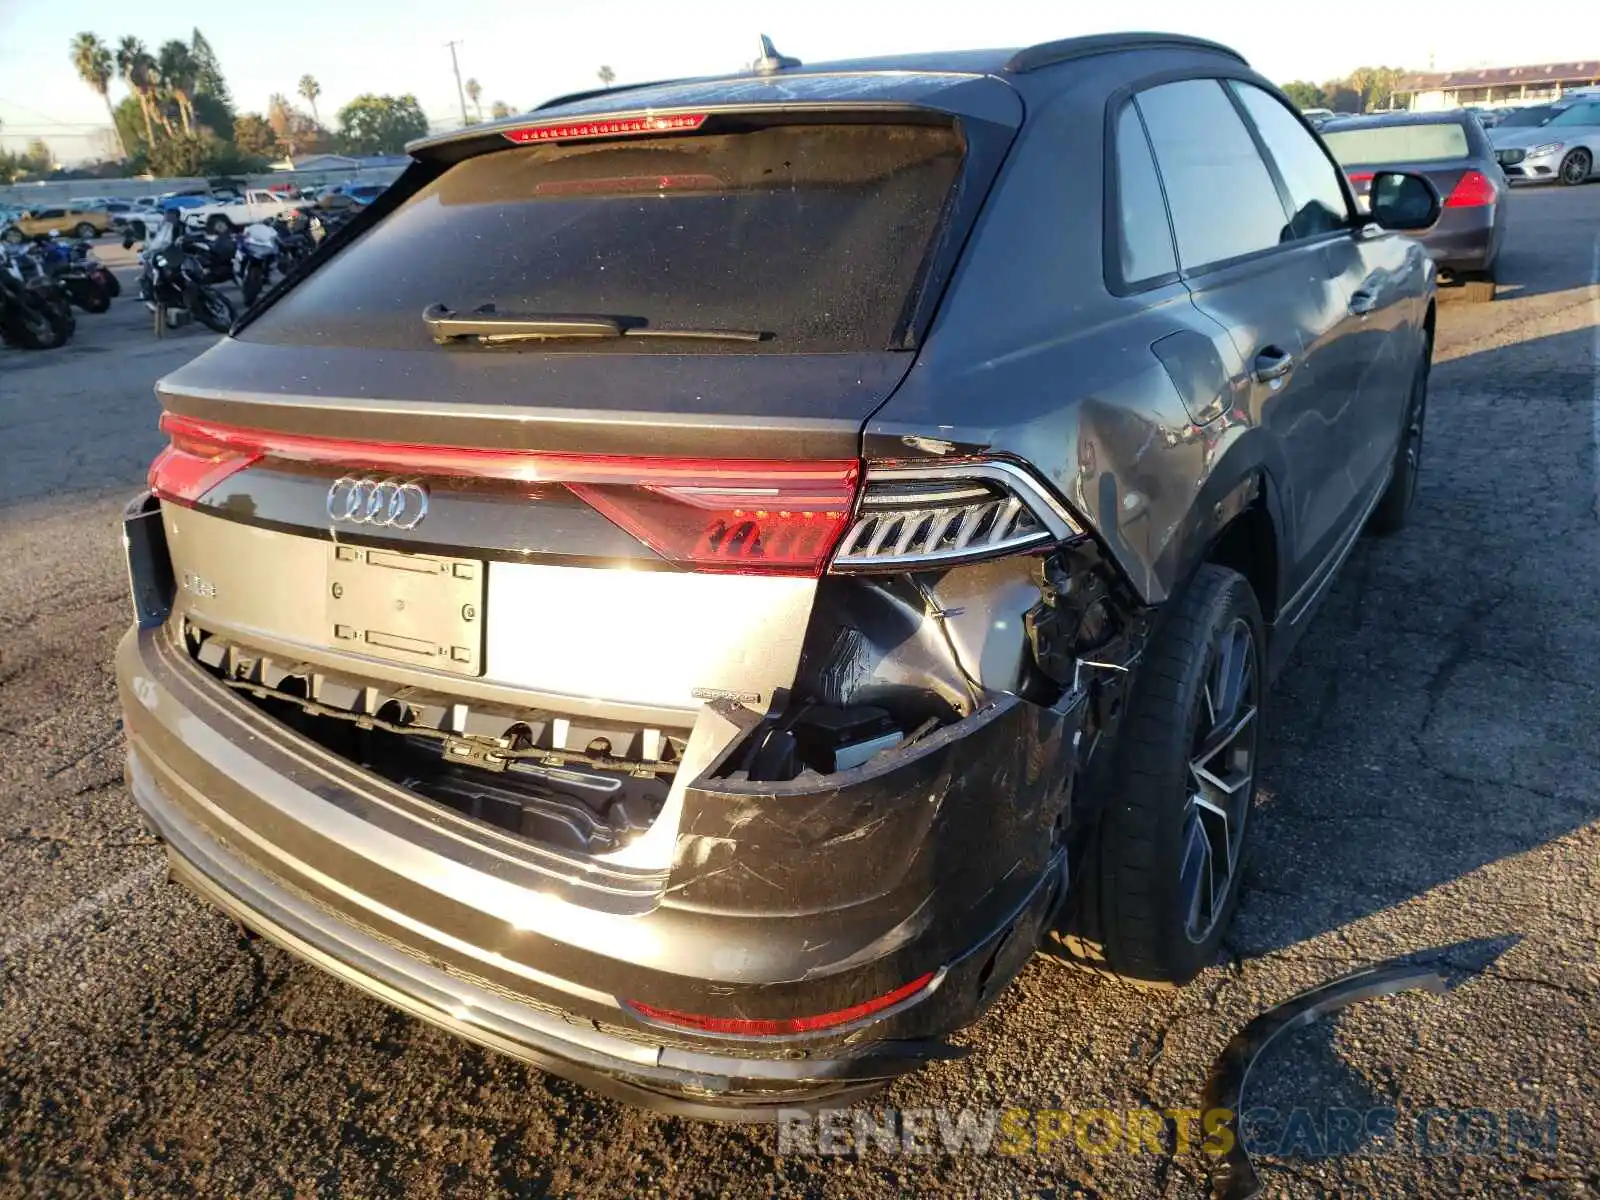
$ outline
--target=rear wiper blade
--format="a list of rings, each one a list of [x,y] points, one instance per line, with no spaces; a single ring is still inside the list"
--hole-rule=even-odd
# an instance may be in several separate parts
[[[485,305],[468,314],[460,314],[442,304],[433,304],[423,312],[423,319],[436,341],[447,344],[458,339],[472,339],[481,345],[497,345],[536,340],[608,340],[626,337],[758,342],[771,335],[758,331],[723,329],[678,329],[649,327],[636,319],[597,314],[499,314],[492,305]]]

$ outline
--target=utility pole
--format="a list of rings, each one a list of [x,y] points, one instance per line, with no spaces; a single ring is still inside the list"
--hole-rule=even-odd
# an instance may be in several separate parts
[[[446,43],[450,51],[452,60],[452,65],[457,86],[463,127],[469,123],[464,92],[456,52],[457,41],[453,40]]]

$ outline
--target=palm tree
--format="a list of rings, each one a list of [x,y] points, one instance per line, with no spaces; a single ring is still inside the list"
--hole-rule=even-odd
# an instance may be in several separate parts
[[[80,78],[100,95],[107,109],[120,157],[127,158],[127,151],[116,124],[114,110],[109,99],[109,84],[115,73],[115,66],[111,52],[97,36],[89,31],[76,35],[71,44],[71,58]]]
[[[491,110],[491,118],[498,119],[506,118],[512,115],[512,111],[509,105],[505,101],[497,100],[492,103]]]
[[[181,123],[186,136],[193,134],[194,118],[192,99],[197,83],[198,65],[187,44],[173,39],[159,49],[158,67],[161,78],[177,103]]]
[[[121,39],[114,55],[119,73],[138,101],[146,130],[147,146],[153,147],[155,143],[153,120],[154,61],[140,39],[129,36]]]
[[[604,87],[610,87],[617,77],[615,71],[608,65],[603,65],[598,69],[597,76]]]
[[[467,96],[472,102],[477,112],[478,120],[482,122],[482,112],[480,99],[483,91],[480,83],[474,78],[469,78],[464,85],[464,89]]]
[[[320,120],[316,102],[321,90],[318,82],[311,74],[303,74],[299,81],[297,90],[299,95],[307,101],[311,108],[314,122],[320,129]]]

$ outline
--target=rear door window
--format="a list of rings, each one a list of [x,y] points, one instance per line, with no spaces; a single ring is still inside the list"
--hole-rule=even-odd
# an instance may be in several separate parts
[[[690,353],[745,352],[839,352],[886,348],[891,344],[963,161],[962,137],[949,124],[780,124],[731,132],[508,148],[464,160],[430,183],[240,332],[245,340],[406,348],[433,346],[421,313],[438,302],[465,314],[486,305],[505,315],[594,314],[636,319],[656,328],[755,329],[773,335],[760,343],[631,339],[546,343],[554,350]]]
[[[1115,140],[1117,204],[1114,233],[1118,238],[1117,253],[1122,281],[1130,286],[1176,272],[1177,266],[1166,206],[1147,139],[1137,111],[1131,102],[1123,106],[1117,118]]]
[[[1267,249],[1287,240],[1286,215],[1275,184],[1249,133],[1218,79],[1197,79],[1167,84],[1138,93],[1136,101],[1146,126],[1167,197],[1181,267],[1187,272]]]
[[[1327,153],[1294,114],[1273,96],[1253,85],[1231,80],[1228,85],[1244,106],[1289,192],[1293,212],[1289,229],[1295,237],[1310,237],[1348,227],[1349,213],[1338,170]]]

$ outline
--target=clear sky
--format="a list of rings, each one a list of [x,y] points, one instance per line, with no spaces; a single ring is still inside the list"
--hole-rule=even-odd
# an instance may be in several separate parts
[[[87,156],[94,127],[107,125],[100,99],[78,80],[68,58],[69,41],[79,30],[93,30],[109,43],[133,33],[152,49],[199,26],[214,47],[240,111],[264,111],[271,92],[294,96],[298,78],[308,72],[321,83],[320,114],[330,126],[339,107],[360,92],[414,93],[437,127],[460,122],[446,41],[457,39],[462,75],[482,82],[484,108],[501,99],[520,110],[561,92],[596,85],[595,71],[608,63],[621,82],[727,71],[755,57],[757,33],[768,32],[782,52],[808,61],[901,51],[1015,45],[1114,29],[1154,29],[1203,35],[1233,45],[1271,78],[1326,80],[1364,64],[1441,69],[1600,57],[1600,21],[1590,0],[1451,0],[1447,3],[1347,4],[1313,0],[1132,0],[1091,5],[1037,0],[790,0],[761,4],[708,0],[427,0],[320,0],[272,5],[243,0],[209,3],[150,0],[0,0],[0,138],[9,150],[42,135],[64,162]]]

